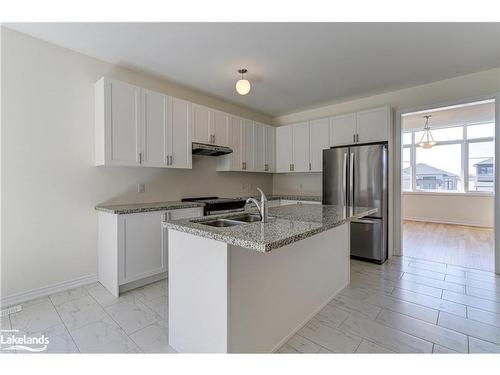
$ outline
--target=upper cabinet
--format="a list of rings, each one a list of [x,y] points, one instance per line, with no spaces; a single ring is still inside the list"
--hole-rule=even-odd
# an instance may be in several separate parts
[[[193,142],[198,142],[207,144],[212,142],[213,138],[212,129],[213,115],[213,111],[209,108],[201,105],[193,104],[193,131],[192,136]]]
[[[141,147],[141,88],[129,84],[117,81],[112,81],[104,78],[95,83],[95,151],[96,165],[108,165],[123,166],[140,165],[142,160]]]
[[[281,126],[276,129],[276,172],[292,172],[293,156],[293,152],[292,148],[293,140],[293,126]]]
[[[356,113],[351,114],[343,115],[330,118],[330,146],[335,146],[342,145],[351,144],[355,143],[356,139]]]
[[[330,145],[333,146],[363,143],[381,142],[388,141],[389,128],[390,124],[390,107],[381,107],[367,110],[345,115],[330,118]]]
[[[214,144],[222,146],[230,146],[229,136],[229,124],[230,116],[223,112],[218,111],[214,111],[213,119],[214,119],[211,129],[212,140]]]
[[[122,82],[104,77],[95,84],[95,165],[116,166],[141,166],[175,168],[191,168],[191,103]]]
[[[310,162],[309,158],[310,154],[310,149],[309,124],[308,122],[298,123],[299,124],[292,125],[293,131],[293,143],[292,158],[293,156],[292,165],[292,171],[297,172],[305,172],[310,171]]]
[[[167,157],[168,166],[174,168],[192,168],[192,152],[191,141],[192,137],[191,133],[192,125],[192,104],[188,101],[172,97],[169,98],[168,136],[166,144],[168,148]]]
[[[266,130],[265,125],[258,123],[254,123],[254,148],[253,152],[254,156],[254,171],[259,172],[265,172],[266,170],[265,150],[266,142]]]
[[[265,125],[264,128],[265,133],[264,160],[264,171],[271,173],[275,172],[276,145],[276,128],[269,126]]]
[[[390,117],[390,111],[388,107],[383,107],[362,111],[356,113],[357,143],[364,143],[388,141],[388,137]]]
[[[254,146],[255,148],[254,142],[255,138],[254,131],[254,124],[251,120],[242,119],[242,139],[241,143],[242,151],[242,169],[245,171],[254,171],[255,169]]]
[[[323,150],[330,148],[330,129],[329,118],[311,121],[309,122],[310,154],[309,159],[310,161],[309,170],[313,172],[322,172],[322,160]]]

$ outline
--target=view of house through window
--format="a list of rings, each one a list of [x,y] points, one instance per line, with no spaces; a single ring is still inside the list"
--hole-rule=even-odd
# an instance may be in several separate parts
[[[433,128],[431,122],[431,133],[437,144],[427,149],[417,146],[423,134],[422,129],[403,130],[402,139],[402,191],[456,192],[494,192],[494,170],[495,166],[494,153],[494,141],[495,125],[493,121],[482,123],[475,123],[471,124],[465,123],[457,125],[450,124],[445,127],[439,127]]]

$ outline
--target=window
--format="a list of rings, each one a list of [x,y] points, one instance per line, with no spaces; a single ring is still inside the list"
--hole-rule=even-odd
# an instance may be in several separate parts
[[[437,144],[428,150],[417,146],[423,133],[420,129],[404,132],[402,138],[402,191],[456,192],[494,192],[495,176],[494,143],[495,123],[483,123],[439,128],[430,130]]]
[[[416,163],[415,167],[416,181],[416,190],[439,191],[452,191],[456,192],[460,191],[462,186],[461,169],[461,144],[447,144],[445,145],[437,145],[429,149],[424,149],[420,147],[416,147]],[[432,183],[428,182],[430,180],[434,181]]]
[[[468,144],[469,150],[468,149],[469,158],[468,168],[469,174],[469,184],[468,191],[483,191],[494,192],[494,141],[487,141],[485,142],[472,142]]]

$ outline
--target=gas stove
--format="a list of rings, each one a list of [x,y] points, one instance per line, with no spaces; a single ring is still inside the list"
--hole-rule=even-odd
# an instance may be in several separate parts
[[[204,203],[204,215],[211,215],[243,211],[246,203],[246,200],[242,198],[230,198],[208,197],[201,197],[197,198],[183,198],[182,201],[185,202],[191,202]]]

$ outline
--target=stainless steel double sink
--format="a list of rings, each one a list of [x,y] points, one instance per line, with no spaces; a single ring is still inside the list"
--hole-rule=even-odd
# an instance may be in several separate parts
[[[247,223],[257,222],[261,220],[260,214],[241,214],[243,215],[232,216],[228,218],[223,218],[211,219],[200,221],[201,220],[192,221],[199,224],[206,225],[214,227],[230,227],[239,225]]]

